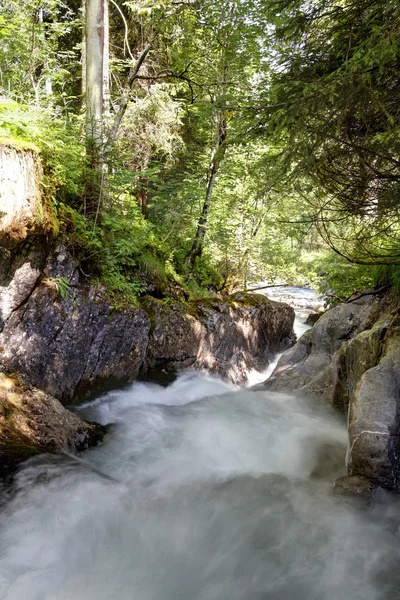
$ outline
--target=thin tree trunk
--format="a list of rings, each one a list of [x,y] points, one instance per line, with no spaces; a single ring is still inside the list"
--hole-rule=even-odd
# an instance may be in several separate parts
[[[209,208],[216,179],[222,160],[226,151],[227,129],[227,121],[222,111],[219,111],[217,118],[215,144],[210,163],[207,180],[207,184],[205,196],[195,236],[191,248],[186,256],[186,263],[190,264],[191,268],[193,269],[196,259],[202,255],[204,244],[204,239],[207,231]]]
[[[102,75],[103,83],[103,120],[107,121],[110,116],[110,77],[109,54],[109,4],[108,0],[103,0],[103,12],[104,30],[103,53],[103,71]]]
[[[145,60],[153,45],[156,35],[155,33],[139,56],[135,64],[130,71],[129,75],[128,75],[126,84],[119,101],[119,109],[114,117],[109,136],[108,141],[110,144],[115,141],[120,125],[129,103],[131,88],[137,77],[141,67]]]
[[[82,70],[81,91],[83,99],[83,104],[85,104],[86,84],[86,0],[82,0],[81,8],[82,12],[82,19],[84,24],[82,32],[82,52],[81,56]]]
[[[92,142],[97,149],[101,147],[103,136],[103,66],[104,62],[103,58],[104,52],[104,0],[87,0],[86,7],[86,120],[86,136],[87,140]]]
[[[88,178],[85,195],[85,214],[94,214],[96,223],[100,212],[102,193],[102,186],[104,178],[103,165],[103,139],[104,135],[103,126],[104,88],[104,54],[109,52],[105,46],[104,25],[105,5],[108,0],[86,0],[86,149],[89,166]]]

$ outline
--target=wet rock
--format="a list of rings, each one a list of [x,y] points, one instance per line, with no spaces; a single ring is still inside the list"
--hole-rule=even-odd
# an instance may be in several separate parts
[[[317,322],[313,328],[305,333],[295,345],[282,356],[272,376],[265,384],[268,389],[279,390],[297,390],[309,394],[323,396],[334,404],[337,381],[335,369],[331,370],[331,364],[342,345],[367,327],[375,308],[374,303],[371,298],[366,297],[350,304],[341,304],[325,313]]]
[[[344,498],[357,507],[363,508],[369,506],[373,499],[377,487],[368,478],[361,476],[344,476],[337,479],[335,482],[332,490],[334,495],[343,497]]]
[[[286,304],[273,302],[261,295],[238,293],[231,296],[224,302],[217,299],[209,301],[201,300],[197,303],[197,318],[205,331],[200,344],[200,348],[195,367],[205,369],[221,376],[226,377],[238,385],[246,383],[249,370],[255,370],[260,371],[264,369],[274,354],[291,346],[295,340],[295,336],[293,332],[294,310]]]
[[[149,298],[144,306],[150,317],[152,324],[147,352],[147,363],[150,368],[163,366],[167,371],[179,371],[189,367],[208,371],[219,375],[239,385],[247,382],[248,372],[252,369],[261,370],[267,365],[272,354],[287,347],[293,343],[294,339],[293,329],[294,311],[286,305],[269,301],[266,297],[252,294],[236,294],[222,301],[216,298],[202,299],[188,303],[171,302],[167,304]]]
[[[296,389],[301,392],[324,398],[343,413],[348,413],[348,427],[349,441],[347,465],[349,475],[366,477],[378,485],[392,489],[397,488],[399,484],[400,402],[400,298],[386,295],[382,297],[367,296],[355,302],[340,305],[324,314],[312,329],[302,336],[298,343],[283,355],[271,379],[264,386],[270,389]]]
[[[142,309],[114,311],[102,291],[94,287],[69,293],[64,299],[45,283],[39,286],[20,310],[14,312],[7,321],[0,336],[1,353],[0,359],[7,368],[22,372],[31,384],[64,401],[70,400],[77,389],[110,377],[131,380],[137,376],[144,361],[150,325],[149,316]]]
[[[41,453],[59,453],[80,451],[101,441],[106,432],[106,428],[97,424],[84,421],[63,407],[59,401],[39,390],[26,385],[19,377],[10,377],[0,372],[0,476],[7,474],[21,462],[32,456]]]
[[[39,284],[46,261],[46,257],[48,250],[48,245],[45,239],[41,236],[37,236],[21,242],[17,248],[10,250],[0,246],[0,332],[6,321],[12,313],[14,311],[27,300],[34,289]]]
[[[306,325],[314,326],[316,322],[317,322],[324,313],[324,311],[320,311],[316,312],[311,312],[308,316],[305,322]]]
[[[348,427],[349,435],[348,468],[349,475],[362,473],[383,486],[390,488],[397,488],[399,481],[399,462],[400,422],[400,328],[389,328],[382,350],[382,356],[377,365],[365,371],[358,380],[351,398],[349,408],[349,423]]]

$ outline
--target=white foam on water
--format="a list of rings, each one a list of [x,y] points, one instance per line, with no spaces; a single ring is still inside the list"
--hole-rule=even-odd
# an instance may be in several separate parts
[[[294,395],[246,390],[236,391],[216,378],[191,373],[165,389],[149,384],[136,384],[122,391],[106,394],[83,408],[80,412],[103,423],[114,422],[107,440],[99,447],[83,454],[81,463],[62,457],[39,457],[28,462],[17,477],[11,498],[3,505],[0,514],[0,600],[392,600],[397,597],[400,581],[398,566],[400,558],[399,511],[396,504],[383,497],[375,510],[360,512],[332,496],[329,489],[336,476],[344,472],[344,459],[347,441],[345,424],[327,408]]]

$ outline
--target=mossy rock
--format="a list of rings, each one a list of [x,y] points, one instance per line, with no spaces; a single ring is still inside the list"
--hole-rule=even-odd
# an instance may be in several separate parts
[[[0,372],[0,475],[4,475],[10,472],[20,463],[31,457],[41,453],[56,453],[80,451],[89,446],[97,444],[104,436],[107,429],[98,424],[84,421],[66,409],[54,398],[37,389],[26,385],[18,375],[10,376]]]

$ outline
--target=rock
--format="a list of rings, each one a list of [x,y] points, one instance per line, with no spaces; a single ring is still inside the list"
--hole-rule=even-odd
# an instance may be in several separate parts
[[[389,329],[381,351],[381,356],[376,365],[366,370],[357,381],[350,399],[348,425],[349,436],[348,471],[350,475],[362,473],[383,487],[396,488],[399,482],[400,405],[400,404],[400,327]]]
[[[246,383],[249,369],[262,370],[267,365],[272,354],[289,346],[294,340],[293,327],[294,311],[286,305],[269,301],[266,297],[252,294],[235,294],[222,301],[216,298],[202,299],[189,303],[171,302],[167,304],[153,299],[147,299],[144,309],[149,312],[152,323],[147,352],[147,361],[150,368],[163,366],[167,371],[178,371],[189,367],[205,370],[219,375],[238,385]]]
[[[300,392],[322,397],[348,416],[349,445],[347,459],[348,476],[361,476],[383,487],[394,489],[399,485],[400,401],[400,297],[387,295],[379,297],[370,295],[348,304],[342,304],[326,312],[311,330],[305,333],[297,344],[283,355],[271,379],[264,384],[268,389],[296,389]]]
[[[80,451],[101,441],[106,432],[106,428],[94,423],[83,421],[65,408],[54,398],[37,389],[25,385],[21,379],[0,373],[0,476],[5,475],[26,459],[39,453],[59,453]]]
[[[295,342],[295,336],[293,332],[294,310],[288,305],[271,301],[262,295],[238,293],[229,297],[223,302],[217,299],[209,301],[201,300],[196,304],[197,310],[196,317],[204,329],[205,333],[201,339],[199,353],[194,366],[212,372],[228,379],[237,385],[246,384],[249,370],[262,371],[267,365],[274,354],[287,348]]]
[[[368,478],[360,476],[344,476],[337,479],[335,482],[332,490],[334,495],[343,497],[357,507],[362,508],[369,506],[373,499],[376,489],[376,487]]]
[[[167,303],[148,297],[143,302],[143,307],[150,316],[151,326],[146,356],[147,368],[153,369],[161,367],[168,372],[175,372],[183,368],[193,366],[196,361],[200,345],[200,341],[204,333],[202,326],[197,319],[188,312],[188,305],[177,301]]]
[[[46,263],[46,255],[48,251],[48,245],[42,236],[30,238],[19,244],[17,248],[10,251],[5,248],[0,246],[0,332],[11,313],[15,310],[27,300],[32,292],[39,283]]]
[[[306,325],[314,326],[315,324],[324,313],[324,311],[319,311],[317,312],[311,312],[308,316],[305,322]]]
[[[335,405],[335,392],[337,381],[335,370],[331,371],[331,364],[342,345],[367,327],[374,309],[374,304],[370,297],[363,297],[359,301],[347,304],[341,304],[323,314],[312,329],[306,332],[295,345],[283,355],[271,377],[265,384],[268,389],[279,390],[296,390],[309,394],[323,396]]]
[[[64,401],[70,400],[77,390],[111,377],[125,381],[135,379],[144,362],[150,326],[149,316],[142,309],[114,311],[104,294],[95,287],[70,293],[67,298],[63,298],[42,282],[21,309],[13,313],[6,323],[0,337],[0,344],[3,349],[0,359],[7,368],[23,372],[29,383]]]

